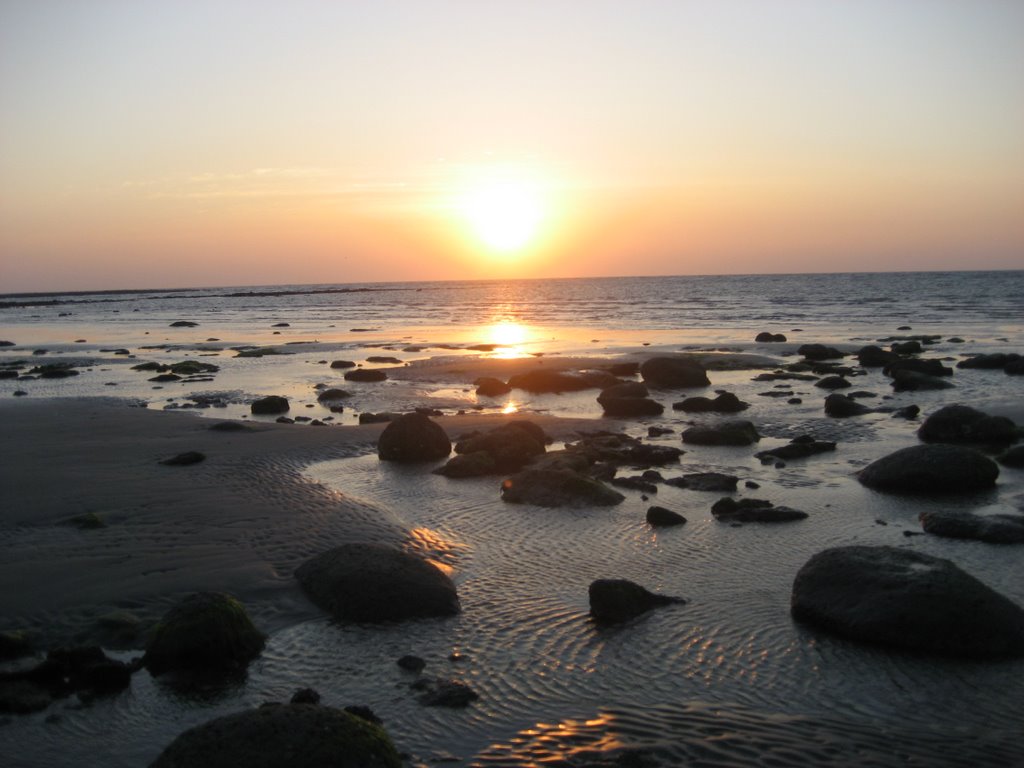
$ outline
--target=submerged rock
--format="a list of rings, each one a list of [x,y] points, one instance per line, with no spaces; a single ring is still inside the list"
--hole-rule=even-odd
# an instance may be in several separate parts
[[[367,369],[357,368],[347,371],[344,375],[345,380],[359,382],[377,382],[384,381],[388,378],[386,373],[382,370],[378,369]]]
[[[248,768],[399,768],[403,763],[388,735],[381,727],[348,712],[314,704],[297,703],[284,705],[276,704],[218,718],[185,731],[174,740],[149,767],[152,768],[223,768],[227,766],[244,766]]]
[[[738,482],[738,477],[726,474],[714,472],[693,473],[665,480],[666,484],[676,487],[700,491],[715,492],[731,492],[736,490]]]
[[[932,494],[965,493],[987,489],[993,486],[999,474],[999,469],[995,462],[984,455],[970,448],[944,444],[913,446],[898,450],[873,462],[859,472],[857,476],[863,485],[876,490],[899,493]]]
[[[836,375],[829,375],[817,381],[814,386],[824,389],[833,390],[849,388],[852,386],[850,382],[842,376]]]
[[[656,594],[633,582],[622,579],[600,579],[591,583],[588,590],[589,597],[590,613],[595,621],[601,623],[620,623],[640,615],[654,608],[675,603],[686,603],[682,598]]]
[[[463,708],[479,698],[478,694],[467,684],[457,680],[441,678],[421,678],[412,685],[413,690],[426,691],[418,698],[419,703],[428,706],[455,708]]]
[[[351,393],[341,389],[335,388],[329,388],[320,392],[317,397],[318,402],[323,404],[335,402],[346,399],[351,397]]]
[[[503,501],[514,503],[524,503],[547,507],[569,506],[573,507],[610,506],[621,503],[625,497],[620,493],[589,477],[570,470],[528,468],[504,480],[501,487],[501,497]]]
[[[950,561],[895,547],[846,546],[826,550],[812,557],[799,571],[792,587],[791,610],[794,619],[853,640],[948,656],[980,658],[1024,655],[1024,610],[959,568]]]
[[[1004,466],[1012,468],[1024,468],[1024,446],[1016,446],[1004,452],[997,458],[998,462]]]
[[[475,384],[477,385],[476,394],[481,396],[494,397],[500,396],[511,392],[512,387],[505,382],[493,377],[482,377],[475,380]]]
[[[925,442],[946,443],[1014,443],[1019,437],[1018,429],[1015,423],[1008,418],[1000,416],[990,416],[969,406],[956,404],[945,406],[927,417],[918,431],[919,438]]]
[[[747,498],[736,500],[729,497],[725,497],[714,503],[711,509],[713,516],[718,520],[725,522],[786,522],[808,518],[807,513],[784,506],[774,506],[772,502],[766,500]]]
[[[204,592],[191,595],[180,602],[166,614],[157,626],[148,644],[142,662],[154,676],[169,672],[195,672],[215,674],[229,674],[244,668],[261,653],[265,642],[265,636],[255,628],[241,603],[233,597],[222,593]]]
[[[842,418],[870,413],[872,409],[841,393],[834,393],[827,396],[824,403],[824,410],[826,415],[835,418]]]
[[[892,371],[892,380],[891,385],[896,392],[908,391],[926,391],[948,389],[954,388],[953,384],[946,379],[916,371],[900,369]]]
[[[752,423],[745,420],[730,420],[707,426],[696,426],[689,428],[682,432],[682,442],[690,444],[717,446],[744,446],[749,445],[760,440],[760,436]]]
[[[644,384],[637,382],[627,382],[602,390],[597,399],[598,403],[602,406],[605,415],[609,416],[626,418],[642,416],[659,415],[665,410],[662,405],[649,397],[649,391]]]
[[[456,455],[437,473],[453,477],[464,477],[495,473],[516,471],[532,459],[545,453],[545,447],[548,437],[538,425],[525,420],[515,420],[482,433],[475,433],[462,438],[455,444]]]
[[[433,461],[447,457],[451,451],[451,442],[443,428],[424,414],[418,412],[406,413],[391,421],[379,436],[377,450],[379,458],[383,461],[410,462]]]
[[[680,402],[675,403],[671,406],[675,410],[687,412],[710,412],[733,413],[739,412],[748,408],[749,404],[740,400],[735,394],[727,392],[721,392],[713,399],[701,396],[690,397]]]
[[[685,524],[687,521],[685,517],[673,511],[661,506],[652,506],[647,509],[646,518],[647,523],[655,527],[667,527]]]
[[[160,464],[170,466],[185,466],[195,464],[204,461],[206,457],[203,453],[196,451],[187,451],[159,461]]]
[[[990,543],[1024,543],[1024,515],[997,514],[993,515],[980,515],[968,512],[954,512],[935,511],[921,513],[919,517],[925,532],[944,537],[962,539],[972,539]]]
[[[286,397],[272,395],[257,400],[251,403],[250,407],[251,413],[258,415],[263,415],[282,414],[289,410],[289,402]]]
[[[836,443],[829,441],[819,441],[808,435],[801,435],[786,445],[755,453],[755,457],[759,459],[764,463],[773,459],[787,460],[803,458],[820,453],[836,451]]]
[[[662,389],[685,388],[706,386],[711,385],[703,366],[694,359],[685,357],[653,357],[643,362],[640,367],[640,373],[645,383],[653,387]]]
[[[756,335],[755,340],[756,343],[782,343],[787,341],[787,337],[783,334],[779,333],[774,333],[763,331]]]
[[[796,352],[808,360],[817,361],[842,358],[846,354],[833,347],[827,346],[822,344],[813,343],[801,345]]]
[[[436,566],[412,554],[380,545],[366,543],[342,545],[314,557],[298,568],[295,575],[303,589],[314,603],[339,620],[375,622],[457,614],[460,609],[456,588],[449,577]]]

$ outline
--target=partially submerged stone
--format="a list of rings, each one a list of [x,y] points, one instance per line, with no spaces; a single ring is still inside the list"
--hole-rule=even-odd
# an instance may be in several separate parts
[[[649,397],[649,392],[646,386],[639,382],[625,382],[602,390],[597,399],[603,410],[605,415],[614,417],[627,418],[655,415],[660,415],[664,409],[662,405]]]
[[[995,462],[979,452],[967,447],[943,444],[918,445],[898,450],[873,462],[859,472],[857,476],[863,485],[876,490],[900,493],[929,494],[967,493],[992,488],[999,474],[999,469]]]
[[[676,603],[686,603],[682,598],[656,594],[633,582],[623,579],[600,579],[591,583],[588,590],[590,613],[595,621],[601,623],[620,623],[640,615],[654,608]]]
[[[534,469],[528,468],[504,480],[501,487],[501,497],[503,501],[514,503],[524,503],[547,507],[556,507],[567,506],[573,507],[610,506],[621,503],[625,497],[620,493],[589,477],[570,470],[546,469]]]
[[[713,399],[702,396],[696,396],[685,399],[672,405],[673,410],[688,412],[707,412],[736,413],[748,408],[749,404],[739,399],[735,394],[728,392],[721,392]]]
[[[766,500],[747,498],[737,500],[730,497],[725,497],[714,503],[711,509],[713,516],[723,522],[761,522],[766,523],[794,521],[807,518],[808,514],[802,511],[783,506],[776,507],[772,502]]]
[[[731,492],[737,489],[738,477],[722,473],[712,472],[704,473],[693,473],[665,480],[666,484],[676,487],[700,491],[715,492]]]
[[[227,766],[244,766],[248,768],[398,768],[403,764],[387,733],[379,726],[345,711],[313,704],[296,703],[271,705],[218,718],[185,731],[174,740],[149,767],[152,768],[223,768]]]
[[[451,451],[451,443],[444,429],[426,415],[418,412],[406,413],[391,421],[378,438],[378,455],[381,460],[402,462],[433,461],[447,457]]]
[[[1019,437],[1018,427],[1011,419],[1001,416],[991,416],[969,406],[956,404],[943,407],[928,416],[918,430],[918,435],[924,442],[958,443],[990,443],[995,444],[1015,442]]]
[[[682,442],[690,444],[717,446],[744,446],[749,445],[760,440],[760,436],[752,423],[745,420],[728,420],[714,425],[696,426],[684,430],[682,434]]]
[[[820,453],[835,451],[836,443],[829,441],[819,441],[808,435],[802,435],[793,439],[789,444],[762,451],[755,453],[755,457],[764,462],[774,459],[787,460],[803,458]]]
[[[670,527],[685,524],[687,521],[685,517],[673,511],[661,506],[652,506],[647,509],[646,518],[647,523],[654,527]]]
[[[450,578],[434,564],[409,553],[376,544],[346,544],[315,556],[297,569],[296,578],[314,603],[339,620],[376,622],[453,615],[461,610],[456,590]]]
[[[253,414],[258,415],[270,415],[283,413],[289,411],[289,401],[285,397],[273,395],[256,400],[251,404],[250,409]]]
[[[791,608],[793,619],[856,641],[956,657],[980,658],[1024,655],[1024,609],[946,560],[896,547],[845,546],[826,550],[813,556],[799,571],[792,587]]]
[[[684,388],[707,386],[710,384],[706,371],[702,365],[694,359],[685,357],[653,357],[643,362],[640,367],[640,373],[645,383],[652,387],[663,389]]]
[[[920,513],[919,517],[924,531],[931,534],[949,538],[971,539],[989,543],[1009,544],[1016,543],[1024,543],[1024,515],[999,514],[981,515],[968,512],[932,511]]]

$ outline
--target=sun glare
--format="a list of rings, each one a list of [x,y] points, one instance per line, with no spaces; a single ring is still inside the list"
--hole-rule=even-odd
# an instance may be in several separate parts
[[[522,173],[507,171],[492,171],[481,175],[468,183],[459,207],[476,238],[491,252],[508,255],[518,253],[532,244],[537,237],[546,212],[542,187],[537,181]]]

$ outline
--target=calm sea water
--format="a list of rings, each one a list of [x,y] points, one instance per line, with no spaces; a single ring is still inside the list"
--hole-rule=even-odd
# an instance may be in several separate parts
[[[708,512],[715,495],[662,486],[651,501],[631,491],[621,506],[598,510],[548,510],[502,504],[493,477],[455,482],[416,467],[384,465],[373,456],[316,464],[307,475],[406,522],[417,548],[451,565],[464,609],[457,618],[381,628],[313,621],[275,631],[246,684],[205,702],[178,700],[144,674],[134,676],[131,693],[81,709],[66,707],[49,722],[44,714],[0,724],[0,750],[27,766],[144,765],[181,730],[227,712],[286,697],[301,685],[315,685],[330,704],[368,703],[418,764],[497,765],[1024,766],[1019,707],[1024,661],[977,663],[914,656],[848,643],[793,624],[787,607],[794,572],[816,551],[842,544],[888,544],[947,557],[1022,605],[1021,549],[918,536],[917,513],[937,506],[1016,514],[1024,505],[1024,477],[1005,469],[996,490],[955,500],[909,499],[869,492],[852,474],[878,456],[916,442],[916,425],[878,413],[852,419],[828,419],[812,383],[793,383],[800,405],[767,395],[774,384],[752,381],[752,371],[713,372],[711,381],[752,404],[745,414],[764,435],[759,450],[807,433],[839,443],[838,451],[779,467],[762,465],[748,448],[692,448],[666,476],[699,471],[728,472],[761,487],[744,493],[808,511],[807,521],[775,526],[719,524]],[[145,401],[151,407],[178,407],[199,392],[225,397],[218,415],[244,415],[255,394],[286,393],[316,409],[313,384],[330,380],[329,360],[385,354],[416,365],[432,358],[481,354],[468,346],[497,341],[516,353],[613,355],[626,350],[731,349],[778,354],[752,339],[761,330],[786,333],[792,343],[827,342],[851,348],[894,335],[936,334],[928,355],[951,359],[980,350],[1024,351],[1024,272],[646,278],[280,287],[54,296],[0,300],[60,302],[0,308],[0,337],[17,343],[0,351],[0,363],[73,361],[83,373],[70,379],[0,381],[0,398],[20,389],[32,397],[117,394]],[[880,371],[869,371],[855,385],[896,407],[915,401],[926,413],[948,402],[1012,406],[1024,401],[1024,380],[995,371],[957,371],[956,390],[894,394]],[[605,576],[627,578],[689,600],[617,629],[598,629],[587,620],[586,585]],[[431,404],[449,411],[477,404],[466,387],[396,380],[358,390],[340,423],[356,412]],[[408,652],[424,656],[431,674],[466,679],[482,696],[465,711],[427,709],[418,704],[395,660]],[[130,367],[141,360],[172,361],[199,356],[222,367],[210,383],[155,385]],[[540,396],[517,403],[521,409],[597,416],[592,393],[576,396]],[[690,520],[681,528],[656,533],[641,521],[650,502],[676,509]],[[676,430],[656,440],[672,445],[692,415],[669,412],[628,426],[639,437],[654,423]],[[286,354],[240,359],[233,347],[271,347]],[[199,326],[171,329],[175,320],[192,320]]]

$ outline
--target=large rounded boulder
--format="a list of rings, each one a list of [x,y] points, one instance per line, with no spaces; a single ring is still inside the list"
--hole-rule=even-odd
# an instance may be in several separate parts
[[[371,622],[396,621],[412,618],[455,615],[460,609],[456,588],[450,578],[438,567],[412,554],[376,544],[348,544],[337,547],[312,558],[296,569],[296,578],[314,603],[339,620]]]
[[[992,487],[1000,473],[996,463],[983,454],[967,447],[943,444],[913,446],[898,450],[873,462],[858,473],[858,479],[864,485],[875,490],[899,493],[922,494],[946,494],[974,492]]]
[[[424,414],[418,412],[406,413],[391,421],[378,438],[378,455],[381,460],[404,462],[433,461],[447,457],[451,451],[451,442],[443,428]]]
[[[150,768],[222,768],[226,766],[245,766],[249,768],[398,768],[402,763],[398,753],[387,734],[381,727],[348,712],[314,704],[275,704],[218,718],[190,729],[179,735],[150,766]]]
[[[981,411],[965,405],[950,405],[942,408],[928,416],[918,431],[919,438],[926,442],[957,443],[1014,443],[1019,437],[1016,425],[1011,419],[1000,416],[990,416]]]
[[[965,572],[950,561],[895,547],[846,546],[826,550],[812,557],[799,571],[792,587],[791,612],[796,620],[852,640],[955,657],[982,658],[1024,655],[1024,609]]]
[[[230,675],[244,668],[261,653],[265,643],[265,636],[256,629],[242,604],[232,596],[222,593],[205,592],[193,594],[181,601],[166,614],[157,626],[147,646],[142,662],[155,677],[166,672],[176,672]]]
[[[704,368],[701,364],[692,358],[680,357],[653,357],[643,362],[640,367],[640,373],[645,383],[654,388],[666,389],[700,387],[711,385]]]

